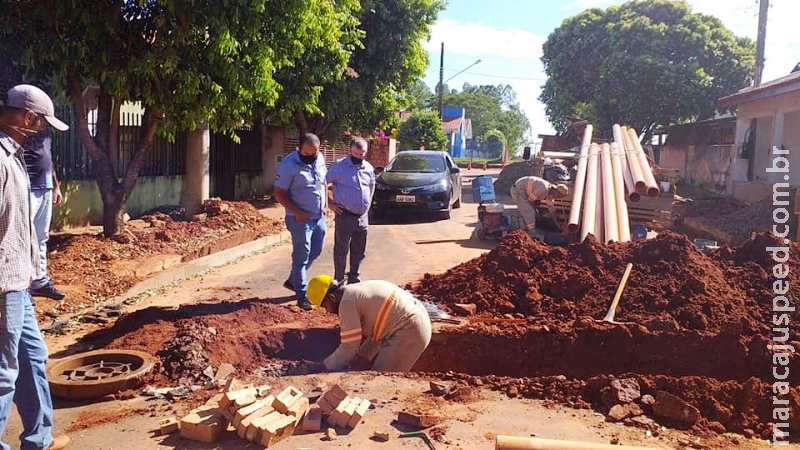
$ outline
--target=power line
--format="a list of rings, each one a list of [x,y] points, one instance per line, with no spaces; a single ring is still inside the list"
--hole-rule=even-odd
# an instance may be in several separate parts
[[[484,77],[490,78],[505,79],[517,80],[528,81],[546,81],[548,78],[540,77],[519,77],[502,75],[494,74],[489,74],[467,71],[469,72],[464,72],[465,74]],[[449,69],[445,69],[446,71],[451,72],[456,72],[455,70]]]

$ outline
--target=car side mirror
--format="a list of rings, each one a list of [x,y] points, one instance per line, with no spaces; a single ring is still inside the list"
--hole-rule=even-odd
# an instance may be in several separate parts
[[[450,169],[450,173],[453,174],[459,174],[461,171],[462,170],[458,167],[453,167]]]
[[[377,175],[381,174],[384,170],[384,167],[375,167],[374,169],[374,173]]]

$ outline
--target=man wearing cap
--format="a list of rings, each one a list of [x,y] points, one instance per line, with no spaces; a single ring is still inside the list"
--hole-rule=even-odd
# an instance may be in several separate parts
[[[325,180],[327,171],[324,158],[320,152],[320,141],[316,135],[309,133],[304,135],[299,149],[285,157],[280,163],[274,187],[276,199],[283,205],[286,211],[285,223],[291,235],[293,250],[290,276],[283,285],[296,293],[298,306],[306,310],[311,310],[306,294],[309,268],[322,251],[326,229],[326,218],[324,213],[327,206],[327,198]]]
[[[49,125],[64,132],[69,127],[54,116],[54,106],[49,96],[38,88],[28,85],[19,85],[9,90],[7,102],[0,107],[0,318],[0,429],[0,434],[4,430],[14,402],[22,420],[21,449],[63,449],[69,442],[67,435],[52,439],[53,409],[46,373],[48,352],[39,329],[28,289],[33,280],[39,278],[38,249],[37,240],[32,222],[29,179],[25,166],[22,146],[27,139],[43,131]],[[7,450],[11,447],[0,441],[0,449]]]
[[[327,174],[327,181],[332,187],[332,197],[329,201],[330,208],[336,213],[335,221],[334,262],[334,278],[339,284],[344,282],[346,264],[348,253],[350,253],[350,267],[346,281],[351,284],[360,282],[359,269],[365,256],[368,230],[368,212],[375,189],[375,174],[372,165],[364,159],[368,150],[368,144],[363,138],[357,137],[352,140],[350,148],[351,156],[339,160],[330,167]]]
[[[430,343],[432,331],[431,321],[425,306],[410,293],[387,281],[371,280],[349,285],[340,285],[328,275],[320,275],[309,281],[308,294],[310,302],[316,306],[321,306],[331,313],[338,314],[340,319],[340,346],[324,360],[324,368],[329,371],[340,371],[348,368],[356,370],[373,370],[389,372],[405,372],[410,370]]]
[[[53,166],[51,150],[52,139],[49,130],[47,129],[27,139],[24,145],[24,151],[26,165],[30,180],[31,190],[31,208],[32,218],[37,237],[37,242],[39,254],[39,277],[32,282],[30,290],[32,296],[45,297],[61,301],[65,295],[55,287],[47,274],[47,244],[52,215],[53,207],[61,204],[63,198]]]
[[[552,207],[552,200],[566,197],[568,193],[568,187],[563,184],[559,184],[555,185],[539,177],[531,176],[527,176],[519,179],[515,182],[510,191],[510,195],[517,205],[520,213],[525,223],[527,231],[531,232],[535,228],[536,222],[536,207],[541,206]]]

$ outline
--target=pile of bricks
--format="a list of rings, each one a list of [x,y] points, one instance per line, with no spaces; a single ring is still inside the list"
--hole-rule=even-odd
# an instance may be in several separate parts
[[[305,416],[309,409],[309,401],[300,390],[291,385],[276,395],[269,395],[270,386],[247,386],[240,389],[223,393],[214,397],[205,405],[192,411],[180,421],[179,428],[182,437],[193,440],[210,443],[216,442],[225,431],[235,431],[239,437],[268,448],[277,442],[294,433],[295,429]]]
[[[344,429],[353,429],[359,424],[371,406],[370,401],[356,397],[350,397],[340,386],[335,385],[325,391],[312,407],[308,398],[298,389],[292,386],[287,387],[275,395],[270,395],[270,387],[248,385],[238,389],[220,393],[210,399],[205,405],[193,410],[179,421],[169,420],[162,422],[160,433],[165,434],[179,430],[182,437],[200,442],[213,443],[219,440],[225,432],[234,432],[241,438],[265,447],[269,448],[277,442],[293,434],[299,428],[306,432],[322,432],[323,420],[331,427],[338,427]],[[331,439],[335,438],[335,431],[329,427],[325,433]]]
[[[324,418],[329,426],[350,429],[354,429],[361,421],[372,404],[369,400],[349,396],[340,386],[334,385],[322,394],[308,414],[303,424],[303,431],[320,431],[322,427],[322,419]]]

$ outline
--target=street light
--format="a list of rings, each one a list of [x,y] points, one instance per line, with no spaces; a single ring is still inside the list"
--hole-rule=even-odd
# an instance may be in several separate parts
[[[482,61],[483,60],[479,59],[472,63],[471,65],[460,71],[448,79],[443,82],[446,83],[453,79],[459,75],[465,72],[476,65],[482,62]]]
[[[443,80],[443,74],[444,44],[443,42],[441,47],[440,68],[439,93],[438,103],[440,120],[442,118],[443,110],[443,96],[444,84],[478,64],[483,60],[479,59],[477,60],[467,67],[446,80],[447,81]]]

